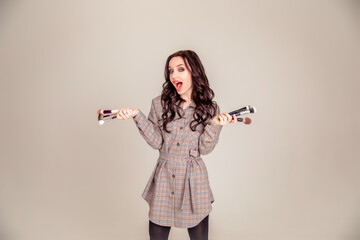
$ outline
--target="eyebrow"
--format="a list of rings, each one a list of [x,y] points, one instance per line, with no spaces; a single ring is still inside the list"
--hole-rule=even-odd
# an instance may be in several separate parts
[[[180,64],[175,67],[178,67],[182,65],[184,65],[184,64]],[[168,67],[169,70],[171,67]]]

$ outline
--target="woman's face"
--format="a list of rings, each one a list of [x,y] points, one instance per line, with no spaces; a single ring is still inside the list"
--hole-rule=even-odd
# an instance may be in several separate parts
[[[184,61],[182,57],[178,56],[177,57],[173,57],[169,62],[169,77],[172,84],[173,84],[179,95],[189,101],[190,101],[193,87],[192,84],[192,79],[190,71],[187,69]]]

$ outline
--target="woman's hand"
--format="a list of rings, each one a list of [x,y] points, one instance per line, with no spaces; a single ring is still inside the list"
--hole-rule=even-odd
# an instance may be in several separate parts
[[[117,119],[120,119],[124,120],[129,119],[134,117],[139,113],[139,109],[127,108],[121,108],[117,113],[116,115]]]
[[[231,117],[228,113],[224,113],[220,114],[216,116],[212,119],[216,124],[221,125],[229,125],[231,123],[235,123],[237,122],[237,118],[235,114]]]

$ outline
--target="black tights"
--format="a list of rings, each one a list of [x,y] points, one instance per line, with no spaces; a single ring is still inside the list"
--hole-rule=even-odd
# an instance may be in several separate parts
[[[188,232],[191,240],[208,240],[208,221],[209,215],[207,215],[198,225],[194,226],[196,227],[188,228]],[[149,221],[149,228],[150,240],[167,240],[168,238],[171,227],[161,226]]]

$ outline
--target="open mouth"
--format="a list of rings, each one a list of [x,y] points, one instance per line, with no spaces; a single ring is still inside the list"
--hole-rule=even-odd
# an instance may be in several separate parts
[[[182,87],[183,83],[179,81],[174,81],[173,83],[177,91],[180,91]]]

